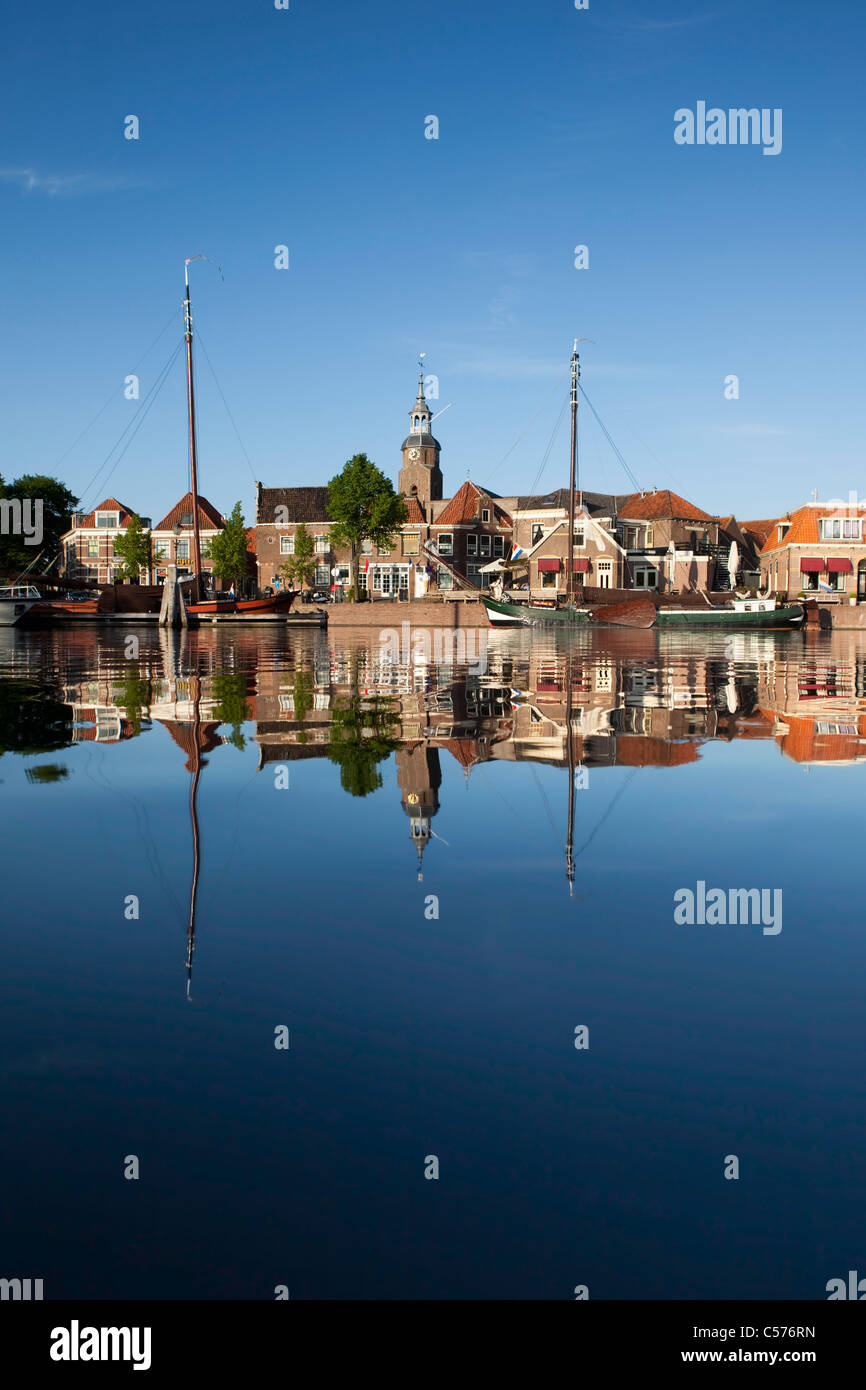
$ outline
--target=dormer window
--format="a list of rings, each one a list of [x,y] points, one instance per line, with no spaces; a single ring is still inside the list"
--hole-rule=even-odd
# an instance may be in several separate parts
[[[861,520],[857,518],[824,518],[819,520],[820,535],[822,540],[861,540]]]
[[[490,519],[490,512],[489,508],[482,508],[481,513],[481,519],[482,523],[489,523]]]
[[[790,522],[783,522],[778,525],[778,541],[779,543],[783,542],[791,524]]]
[[[96,527],[99,529],[110,529],[119,527],[119,514],[116,512],[96,512]]]

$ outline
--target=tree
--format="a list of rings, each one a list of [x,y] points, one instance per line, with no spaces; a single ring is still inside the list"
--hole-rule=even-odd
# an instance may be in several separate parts
[[[151,566],[151,531],[144,529],[140,517],[133,513],[124,533],[117,536],[114,541],[114,554],[122,559],[123,563],[118,569],[117,573],[121,578],[136,582],[140,580],[142,571],[148,571]]]
[[[377,767],[400,746],[395,736],[398,718],[386,697],[364,697],[353,694],[332,709],[328,759],[339,766],[342,789],[354,796],[363,797],[382,787],[382,777]]]
[[[246,678],[243,672],[224,672],[213,677],[213,697],[214,701],[211,716],[218,724],[231,724],[231,733],[224,738],[227,743],[243,751],[246,743],[242,730],[243,723],[249,720],[250,712],[246,697]]]
[[[247,576],[249,559],[246,529],[240,501],[237,501],[223,529],[212,538],[206,547],[205,554],[212,562],[212,571],[214,576],[237,584]]]
[[[304,523],[300,523],[296,529],[294,540],[294,554],[279,567],[279,574],[289,583],[300,587],[311,583],[315,572],[314,549],[314,542]]]
[[[17,499],[22,503],[29,498],[31,516],[35,522],[38,517],[37,503],[41,503],[41,535],[34,533],[35,544],[24,544],[24,535],[0,533],[0,573],[17,574],[30,565],[39,554],[43,554],[43,568],[59,554],[61,537],[69,528],[71,512],[79,500],[60,480],[46,475],[33,475],[25,474],[6,485],[0,477],[0,499],[10,501]]]
[[[396,493],[391,482],[363,452],[349,459],[340,474],[331,479],[328,485],[328,511],[334,522],[331,529],[331,542],[334,547],[349,547],[351,552],[351,585],[354,600],[358,594],[357,562],[363,541],[370,541],[387,550],[394,544],[401,525],[408,519],[408,511],[403,497]]]

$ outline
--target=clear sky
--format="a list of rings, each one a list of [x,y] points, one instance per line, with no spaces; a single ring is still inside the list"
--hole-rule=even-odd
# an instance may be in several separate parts
[[[582,336],[583,385],[642,486],[672,487],[711,512],[769,517],[810,498],[866,493],[863,462],[864,8],[852,1],[593,0],[579,12],[571,0],[437,0],[437,4],[299,0],[278,11],[271,0],[150,0],[145,4],[47,1],[4,11],[0,49],[0,401],[0,473],[56,472],[91,505],[109,492],[157,521],[187,486],[184,362],[180,359],[112,475],[92,479],[139,404],[124,398],[124,377],[138,371],[144,397],[180,337],[184,257],[203,251],[224,269],[197,262],[191,269],[197,324],[251,464],[246,459],[203,355],[198,356],[201,490],[224,512],[240,497],[250,518],[254,476],[268,486],[323,483],[362,449],[396,480],[421,350],[447,412],[436,424],[448,494],[468,476],[506,495],[533,487],[563,400],[572,337]],[[675,144],[674,110],[697,105],[783,109],[783,151],[765,156],[760,146]],[[580,430],[583,483],[592,489],[630,491],[627,477],[586,409]],[[542,489],[567,482],[567,421],[537,484]],[[139,117],[140,139],[124,139],[125,116]],[[289,270],[274,268],[275,246],[289,246]],[[739,376],[739,400],[724,399],[727,375]],[[588,246],[589,268],[574,269],[575,246]],[[439,118],[439,139],[424,138],[427,116]]]

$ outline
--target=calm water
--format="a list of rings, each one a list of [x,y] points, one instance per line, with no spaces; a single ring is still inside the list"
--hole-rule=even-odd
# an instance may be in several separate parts
[[[579,1283],[595,1298],[825,1298],[826,1280],[866,1266],[866,1117],[863,894],[866,760],[866,640],[854,634],[717,636],[643,633],[491,634],[486,650],[426,651],[369,635],[235,627],[174,638],[142,629],[137,660],[117,632],[0,632],[0,797],[3,807],[1,1276],[43,1277],[47,1297],[271,1298],[280,1284],[295,1298],[570,1298]],[[782,889],[782,928],[675,922],[674,893],[711,887]],[[569,782],[573,770],[572,887],[568,875]],[[724,1178],[727,1155],[739,1157],[739,1180]],[[133,1154],[141,1176],[123,1178]]]

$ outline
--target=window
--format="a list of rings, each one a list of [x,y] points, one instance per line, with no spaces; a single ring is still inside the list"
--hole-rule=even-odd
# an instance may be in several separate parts
[[[366,570],[360,569],[358,575],[358,590],[366,593],[368,586],[368,575]]]
[[[612,561],[609,559],[600,559],[597,563],[597,585],[601,588],[610,588],[612,584]]]
[[[293,555],[295,551],[295,540],[293,536],[280,536],[280,553],[286,555]]]
[[[439,535],[437,543],[438,553],[444,557],[451,557],[453,554],[453,535],[450,533],[443,533]]]
[[[653,535],[654,537],[653,528],[647,528],[645,534],[645,541],[644,543],[646,548],[652,548],[654,543]]]
[[[361,544],[361,554],[367,556],[373,555],[373,544],[371,539],[364,539]]]
[[[466,539],[466,551],[467,557],[476,557],[478,553],[478,539],[477,535],[469,535]]]
[[[819,521],[821,539],[826,540],[840,539],[851,540],[859,540],[861,536],[861,520],[846,518],[826,518]]]
[[[585,533],[584,524],[576,522],[574,528],[574,548],[583,548],[585,545]]]
[[[330,575],[329,566],[318,564],[315,568],[315,583],[316,587],[330,587]]]
[[[657,589],[658,573],[655,568],[648,566],[636,566],[634,582],[635,588],[651,589]]]
[[[96,517],[96,527],[100,529],[107,529],[119,527],[119,514],[115,512],[97,512]]]
[[[479,539],[479,553],[480,557],[489,559],[491,552],[491,537],[488,535],[482,535]]]
[[[404,534],[402,538],[402,554],[405,556],[418,556],[420,552],[420,534]]]
[[[387,557],[391,555],[391,550],[383,545],[379,545],[377,548],[377,553],[379,557]]]
[[[541,588],[557,588],[557,576],[556,572],[548,571],[541,571],[540,576]]]
[[[490,512],[489,508],[483,508],[481,511],[481,519],[482,523],[489,523],[490,519]]]
[[[531,538],[530,542],[531,546],[535,546],[542,538],[544,534],[544,528],[542,524],[538,523],[533,523],[531,529]]]
[[[154,561],[164,561],[168,559],[168,544],[164,542],[155,542],[153,546],[153,557]]]
[[[328,552],[329,548],[329,537],[326,535],[316,535],[315,540],[315,554],[324,554]]]
[[[502,558],[504,554],[504,538],[501,536],[495,536],[493,539],[493,558]]]
[[[451,590],[453,587],[453,577],[450,572],[440,565],[437,569],[437,585],[440,590]]]
[[[86,554],[88,558],[98,558],[99,554],[99,537],[89,537],[86,543],[87,547]]]
[[[474,564],[467,564],[467,579],[477,587],[485,587],[489,582],[489,576],[480,573],[479,565]]]
[[[175,547],[175,557],[176,561],[188,561],[190,557],[190,552],[189,539],[176,540]]]
[[[857,736],[857,725],[849,723],[841,723],[821,721],[816,721],[815,730],[818,734]]]

